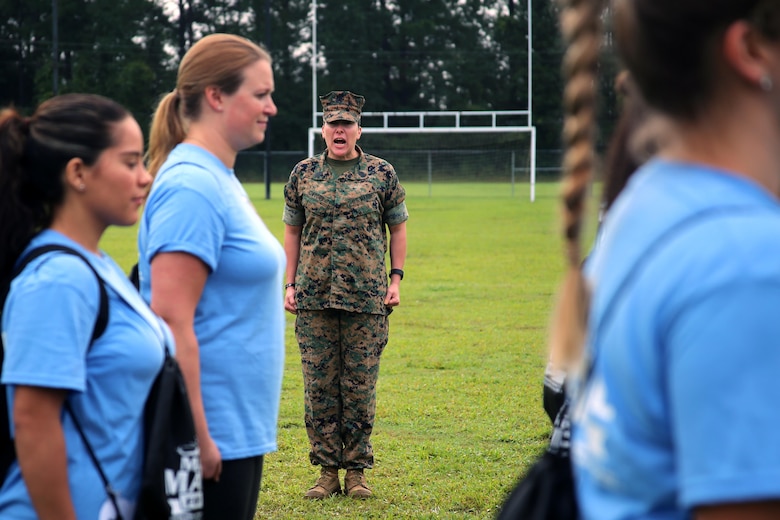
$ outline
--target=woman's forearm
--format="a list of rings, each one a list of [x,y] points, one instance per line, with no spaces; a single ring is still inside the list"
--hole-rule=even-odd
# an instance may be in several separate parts
[[[15,392],[13,407],[16,452],[22,475],[36,513],[41,520],[68,520],[76,518],[69,487],[66,448],[64,433],[61,421],[61,412],[66,395],[65,391],[37,387],[19,386]]]

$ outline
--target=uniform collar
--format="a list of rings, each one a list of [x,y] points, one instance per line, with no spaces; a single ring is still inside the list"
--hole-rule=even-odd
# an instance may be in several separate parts
[[[355,147],[359,155],[359,159],[358,163],[362,169],[365,162],[365,155],[363,151],[359,145],[356,145]],[[321,168],[326,168],[326,159],[328,155],[328,149],[326,148],[324,152],[320,156],[319,162]]]

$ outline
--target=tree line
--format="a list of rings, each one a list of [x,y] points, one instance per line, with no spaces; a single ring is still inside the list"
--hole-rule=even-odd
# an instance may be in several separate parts
[[[173,89],[178,61],[195,40],[210,32],[228,32],[242,35],[266,46],[273,56],[279,114],[272,122],[270,136],[272,150],[306,150],[306,130],[312,122],[312,2],[308,0],[0,0],[0,104],[12,104],[27,113],[52,94],[79,91],[108,95],[128,107],[146,128],[160,95]],[[527,108],[527,8],[524,0],[324,0],[317,3],[317,94],[344,88],[363,94],[367,98],[366,111],[464,110],[514,110]],[[560,66],[563,49],[558,32],[556,6],[551,0],[532,0],[533,48],[533,123],[538,129],[538,148],[559,148],[562,115]],[[613,107],[609,86],[611,74],[605,74],[606,107]],[[603,127],[610,128],[611,109],[607,109]]]

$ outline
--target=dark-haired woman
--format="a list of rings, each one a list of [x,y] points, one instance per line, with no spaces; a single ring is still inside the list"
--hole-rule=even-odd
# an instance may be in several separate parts
[[[113,101],[96,95],[68,94],[43,102],[31,117],[24,117],[11,108],[0,113],[0,275],[6,284],[20,258],[34,248],[46,245],[66,246],[80,253],[90,264],[72,254],[52,251],[36,258],[12,281],[1,319],[5,353],[2,376],[11,413],[17,458],[5,475],[0,493],[0,518],[27,519],[115,519],[115,502],[125,518],[131,518],[139,490],[143,460],[143,413],[145,400],[163,361],[163,344],[171,335],[130,284],[122,270],[97,245],[108,225],[134,225],[151,179],[143,164],[143,138],[139,125],[125,109]],[[101,297],[96,272],[103,281],[108,300],[108,323],[102,334],[92,342]],[[77,420],[117,496],[112,500],[73,422]]]

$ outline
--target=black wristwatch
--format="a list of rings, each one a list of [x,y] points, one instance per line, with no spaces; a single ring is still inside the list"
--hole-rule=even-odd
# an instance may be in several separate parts
[[[399,275],[401,280],[403,280],[404,276],[404,271],[401,269],[394,268],[390,270],[389,276],[391,276],[394,274],[395,274]]]

